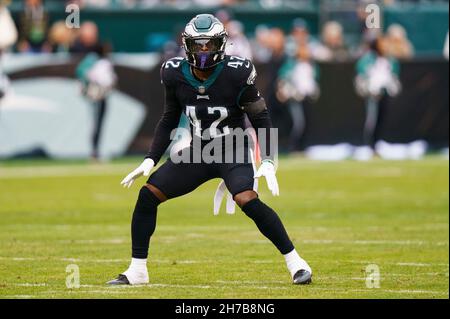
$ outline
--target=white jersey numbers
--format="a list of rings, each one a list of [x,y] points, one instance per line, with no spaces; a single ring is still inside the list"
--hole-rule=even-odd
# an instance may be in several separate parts
[[[181,63],[184,58],[178,57],[180,58],[174,58],[165,62],[165,69],[174,68],[178,68],[181,64]]]
[[[228,110],[224,107],[208,107],[208,114],[213,114],[217,112],[220,114],[220,117],[211,124],[210,130],[210,134],[212,138],[222,137],[223,136],[227,135],[231,132],[230,131],[228,126],[224,126],[223,129],[223,133],[220,133],[219,129],[217,128],[220,123],[221,122],[228,117]]]
[[[230,59],[230,60],[227,65],[230,67],[237,69],[238,68],[244,65],[244,63],[246,60],[247,59],[235,56],[231,56]]]
[[[207,110],[208,114],[211,115],[217,114],[219,117],[215,120],[214,120],[209,129],[210,137],[212,138],[216,138],[224,136],[230,134],[230,130],[228,126],[224,126],[221,132],[218,128],[219,124],[229,116],[227,108],[223,107],[208,107]],[[202,133],[201,120],[199,120],[195,110],[195,106],[186,106],[186,115],[189,119],[194,129],[194,134],[198,137],[202,138]]]

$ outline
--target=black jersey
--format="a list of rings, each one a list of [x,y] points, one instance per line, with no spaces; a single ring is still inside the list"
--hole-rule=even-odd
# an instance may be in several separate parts
[[[161,66],[161,81],[165,87],[165,112],[156,130],[155,137],[147,158],[151,158],[157,163],[170,143],[170,131],[177,127],[182,112],[189,118],[192,134],[203,139],[217,138],[228,135],[234,128],[241,128],[245,131],[245,104],[255,102],[262,98],[254,85],[257,74],[254,66],[250,60],[234,56],[226,56],[224,60],[216,66],[213,72],[206,81],[201,81],[194,76],[186,59],[179,57],[168,60]],[[267,122],[268,112],[264,112],[263,116],[259,114],[249,117],[254,127],[271,127],[271,122]],[[257,121],[265,118],[261,123]]]

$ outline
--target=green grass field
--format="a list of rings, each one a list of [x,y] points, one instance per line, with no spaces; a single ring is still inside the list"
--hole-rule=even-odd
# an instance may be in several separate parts
[[[309,286],[293,286],[283,259],[269,241],[262,237],[253,223],[242,213],[213,215],[212,197],[219,180],[210,181],[191,194],[171,201],[160,206],[157,229],[152,241],[149,266],[151,285],[135,287],[108,287],[104,283],[128,267],[130,251],[130,218],[140,186],[134,185],[129,191],[120,187],[119,181],[141,161],[138,157],[101,165],[72,162],[0,162],[0,298],[394,298],[449,298],[449,162],[440,158],[430,157],[423,161],[405,162],[391,162],[376,160],[366,163],[349,161],[336,163],[316,162],[294,158],[281,160],[278,175],[282,195],[276,199],[270,195],[264,182],[261,188],[261,198],[279,213],[299,252],[312,265],[314,283]],[[66,267],[71,264],[79,265],[81,286],[70,290],[66,286]],[[366,288],[366,266],[376,264],[380,270],[380,288]]]

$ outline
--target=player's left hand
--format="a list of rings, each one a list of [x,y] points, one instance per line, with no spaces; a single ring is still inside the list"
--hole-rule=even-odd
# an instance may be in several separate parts
[[[266,180],[269,190],[272,192],[273,196],[279,196],[279,187],[276,176],[276,172],[275,167],[273,162],[268,160],[264,160],[261,165],[257,171],[254,177],[257,178],[264,176]]]

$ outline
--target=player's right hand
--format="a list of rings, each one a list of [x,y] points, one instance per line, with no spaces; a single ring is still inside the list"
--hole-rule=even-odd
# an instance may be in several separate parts
[[[270,160],[263,160],[261,165],[257,171],[254,177],[257,179],[264,176],[266,180],[269,190],[272,192],[273,196],[279,196],[279,187],[278,182],[276,176],[276,171],[274,163]]]
[[[141,165],[129,174],[122,180],[121,185],[127,188],[131,187],[135,180],[141,176],[149,176],[151,171],[155,165],[154,161],[152,159],[148,158],[146,159],[145,159]]]

